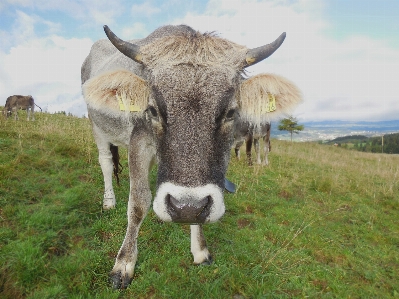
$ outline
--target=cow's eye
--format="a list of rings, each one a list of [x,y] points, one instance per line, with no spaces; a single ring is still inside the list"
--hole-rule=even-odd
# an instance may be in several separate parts
[[[235,115],[236,111],[235,109],[231,109],[227,112],[226,116],[226,120],[228,120],[226,121],[233,120]]]
[[[158,116],[158,114],[156,110],[153,106],[149,106],[147,109],[147,111],[149,111],[152,117],[157,118]]]

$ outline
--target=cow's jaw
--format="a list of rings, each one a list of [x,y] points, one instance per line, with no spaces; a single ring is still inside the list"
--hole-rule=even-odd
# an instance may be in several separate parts
[[[223,215],[225,211],[225,207],[223,199],[223,190],[215,184],[208,184],[204,186],[190,187],[180,186],[170,182],[164,182],[159,187],[156,194],[153,205],[154,211],[161,220],[168,222],[175,222],[196,224],[197,223],[210,223],[218,221]]]

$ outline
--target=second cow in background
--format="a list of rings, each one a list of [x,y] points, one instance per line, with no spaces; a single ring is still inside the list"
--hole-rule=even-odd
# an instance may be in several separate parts
[[[251,153],[253,143],[255,145],[256,159],[257,164],[269,165],[268,155],[271,150],[270,135],[271,123],[269,122],[261,123],[260,126],[256,126],[252,123],[248,121],[241,120],[238,124],[236,128],[235,135],[235,153],[237,158],[240,159],[240,148],[245,140],[246,146],[246,153],[248,165],[253,165]],[[264,143],[264,155],[263,164],[262,161],[260,151],[260,139],[263,139]]]

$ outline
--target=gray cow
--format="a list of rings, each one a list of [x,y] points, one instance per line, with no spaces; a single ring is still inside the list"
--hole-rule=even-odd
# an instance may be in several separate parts
[[[30,95],[26,96],[18,95],[14,95],[8,97],[3,111],[4,115],[8,117],[12,115],[14,112],[15,120],[19,119],[18,114],[18,110],[22,109],[27,111],[27,120],[29,121],[30,117],[30,113],[32,116],[32,120],[35,120],[34,113],[34,109],[36,105],[42,112],[42,109],[36,104],[35,103],[33,97]]]
[[[254,124],[247,121],[240,121],[236,127],[235,136],[235,146],[234,146],[236,157],[240,160],[240,148],[245,141],[246,147],[246,153],[248,165],[253,165],[251,153],[253,143],[255,147],[256,159],[256,164],[262,164],[260,149],[260,144],[259,140],[263,138],[264,144],[263,143],[264,154],[263,165],[269,165],[268,155],[271,150],[270,134],[271,126],[270,122],[261,123],[257,128]]]
[[[246,80],[242,76],[245,68],[259,62],[272,54],[283,43],[285,32],[273,43],[254,49],[250,49],[208,33],[202,34],[185,25],[161,27],[145,38],[128,42],[120,39],[105,25],[104,29],[108,39],[95,42],[81,68],[82,88],[99,153],[99,160],[103,172],[105,185],[104,206],[112,209],[115,205],[115,198],[112,187],[112,155],[109,146],[128,146],[129,158],[130,187],[127,231],[110,276],[114,288],[126,288],[132,279],[137,258],[137,239],[140,226],[150,207],[152,198],[148,178],[149,171],[154,163],[158,163],[157,186],[153,206],[154,213],[163,221],[191,224],[191,249],[195,264],[209,264],[212,260],[206,245],[202,225],[220,220],[225,211],[223,196],[225,174],[228,166],[230,150],[234,140],[234,128],[240,114],[262,122],[262,116],[258,113],[257,102],[267,101],[267,97],[253,96],[254,88],[260,93],[271,93],[275,94],[277,109],[274,113],[285,112],[301,101],[301,94],[297,87],[284,78],[269,74],[258,75]],[[256,98],[255,103],[247,102],[247,98]]]

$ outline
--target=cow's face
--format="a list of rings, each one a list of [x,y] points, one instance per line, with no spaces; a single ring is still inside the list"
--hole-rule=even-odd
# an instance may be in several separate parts
[[[140,46],[120,40],[105,25],[105,31],[109,39],[119,51],[142,65],[142,73],[148,85],[150,95],[146,115],[151,127],[158,151],[158,184],[153,206],[155,212],[162,220],[187,223],[204,223],[217,221],[224,213],[225,209],[223,199],[224,179],[229,159],[229,155],[234,136],[234,128],[237,116],[238,105],[236,101],[236,93],[240,90],[241,74],[244,67],[258,62],[272,54],[281,44],[285,37],[285,33],[271,44],[251,50],[208,34],[202,35],[186,26],[166,26],[151,34],[145,44]]]
[[[237,105],[235,97],[238,75],[220,68],[196,67],[189,65],[179,65],[159,71],[156,77],[151,80],[151,96],[147,113],[152,126],[157,145],[159,161],[158,170],[158,187],[153,206],[156,213],[162,220],[167,221],[196,223],[213,222],[219,219],[224,213],[225,209],[223,201],[224,178],[229,158],[230,149],[233,141],[234,125],[237,113]]]
[[[5,108],[3,111],[4,116],[7,118],[11,116],[12,112],[12,110],[8,108]]]

